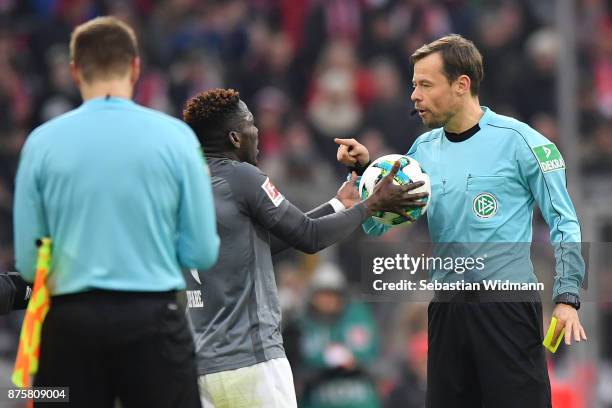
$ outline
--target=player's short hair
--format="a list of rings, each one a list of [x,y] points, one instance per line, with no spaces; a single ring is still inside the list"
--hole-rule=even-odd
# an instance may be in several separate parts
[[[132,62],[138,55],[138,43],[133,29],[125,23],[114,17],[106,16],[93,19],[76,27],[71,34],[70,47],[71,60],[79,71],[86,82],[98,79],[109,79],[126,75]]]
[[[239,92],[233,89],[223,89],[215,88],[200,93],[188,100],[183,111],[183,119],[195,132],[205,151],[223,149],[228,143],[227,134],[231,131],[236,129],[236,120],[238,119],[240,96]]]
[[[439,52],[442,58],[444,74],[450,82],[455,80],[462,75],[467,75],[471,81],[470,91],[473,96],[478,95],[480,84],[484,75],[482,58],[481,54],[472,41],[466,39],[460,35],[456,34],[452,34],[440,38],[430,43],[423,45],[412,54],[410,59],[413,64],[431,54]]]

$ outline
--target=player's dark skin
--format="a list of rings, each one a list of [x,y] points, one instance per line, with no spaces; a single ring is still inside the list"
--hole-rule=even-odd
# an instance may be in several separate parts
[[[389,211],[404,216],[411,220],[415,220],[407,213],[407,209],[426,206],[421,200],[428,196],[426,192],[410,193],[423,185],[423,181],[415,182],[400,186],[393,184],[393,179],[397,173],[400,165],[399,161],[394,164],[390,173],[377,184],[372,195],[364,201],[369,216],[380,211]],[[239,110],[236,114],[235,129],[228,133],[228,138],[233,150],[222,155],[238,161],[245,162],[257,166],[258,146],[258,130],[254,123],[254,117],[242,99],[239,103]],[[346,206],[346,202],[359,203],[359,196],[354,184],[356,175],[352,174],[352,182],[344,183],[338,193],[338,197]]]

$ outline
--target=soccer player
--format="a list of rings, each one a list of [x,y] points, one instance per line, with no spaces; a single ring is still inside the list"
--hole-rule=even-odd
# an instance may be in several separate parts
[[[414,68],[412,101],[424,124],[432,130],[420,136],[407,153],[418,161],[429,174],[432,185],[432,195],[427,215],[431,239],[443,250],[445,244],[460,243],[470,251],[480,246],[491,250],[483,270],[466,273],[462,278],[452,271],[432,270],[431,280],[441,282],[498,280],[529,284],[536,281],[529,255],[533,207],[537,203],[549,227],[557,263],[553,289],[554,315],[559,321],[557,333],[565,327],[565,343],[587,339],[578,317],[579,292],[585,272],[580,250],[581,235],[577,217],[566,187],[565,165],[557,147],[542,135],[520,121],[494,113],[490,108],[480,106],[478,92],[483,75],[482,57],[474,44],[458,35],[448,35],[421,47],[412,56]],[[538,292],[525,292],[523,302],[496,298],[483,293],[437,293],[429,307],[429,341],[427,407],[551,407],[550,388],[542,340],[542,310]],[[338,159],[347,165],[365,165],[369,159],[367,149],[352,139],[339,140]],[[381,235],[388,228],[370,219],[363,225],[369,235]]]
[[[207,269],[216,262],[219,246],[210,179],[202,169],[205,165],[197,137],[182,121],[140,106],[130,100],[140,69],[136,38],[131,28],[113,17],[99,17],[76,27],[70,41],[71,69],[84,101],[80,107],[40,126],[30,134],[23,149],[17,174],[14,212],[16,265],[26,280],[34,280],[37,238],[49,236],[52,240],[53,259],[48,284],[51,294],[51,306],[43,325],[39,369],[33,385],[68,387],[71,406],[88,407],[113,407],[117,397],[125,407],[200,407],[193,341],[185,315],[177,303],[177,292],[186,288],[181,267]]]
[[[12,310],[24,309],[26,307],[31,294],[32,287],[16,272],[10,272],[6,273],[0,273],[0,315],[8,314]]]
[[[203,407],[249,408],[254,407],[297,407],[291,370],[283,349],[280,320],[280,309],[271,257],[272,253],[288,245],[309,253],[314,253],[346,237],[376,210],[389,209],[424,205],[420,200],[427,196],[422,193],[411,194],[410,190],[419,187],[421,182],[399,187],[391,182],[399,167],[398,161],[390,175],[380,182],[380,187],[364,202],[360,202],[353,183],[345,183],[338,195],[345,198],[345,205],[335,198],[306,215],[287,200],[275,187],[268,177],[257,168],[258,134],[253,115],[235,90],[228,89],[213,89],[202,93],[189,100],[184,111],[184,119],[193,129],[199,138],[210,164],[221,246],[218,263],[207,272],[191,270],[187,277],[190,320],[194,329]],[[275,238],[271,251],[271,233]]]

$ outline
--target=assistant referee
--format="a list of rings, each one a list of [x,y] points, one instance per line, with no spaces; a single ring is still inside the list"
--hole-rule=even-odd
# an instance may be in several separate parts
[[[197,138],[189,127],[177,119],[140,106],[130,100],[140,71],[136,38],[132,29],[115,18],[101,17],[80,25],[73,31],[70,45],[72,74],[80,89],[84,102],[80,107],[42,125],[30,134],[23,149],[17,175],[14,210],[16,266],[26,280],[33,280],[35,272],[36,239],[47,236],[52,239],[53,260],[48,283],[51,294],[51,306],[43,325],[39,369],[33,385],[68,387],[71,407],[113,407],[117,397],[124,407],[200,407],[193,342],[184,313],[177,303],[176,292],[185,288],[181,267],[207,269],[216,262],[219,247],[211,185]]]

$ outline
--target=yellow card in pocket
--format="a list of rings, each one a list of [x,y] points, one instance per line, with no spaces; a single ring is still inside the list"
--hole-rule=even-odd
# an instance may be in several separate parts
[[[552,353],[556,352],[564,336],[565,328],[562,329],[556,340],[553,345],[553,338],[557,324],[557,320],[556,317],[552,317],[550,325],[546,335],[543,342],[544,347]]]

